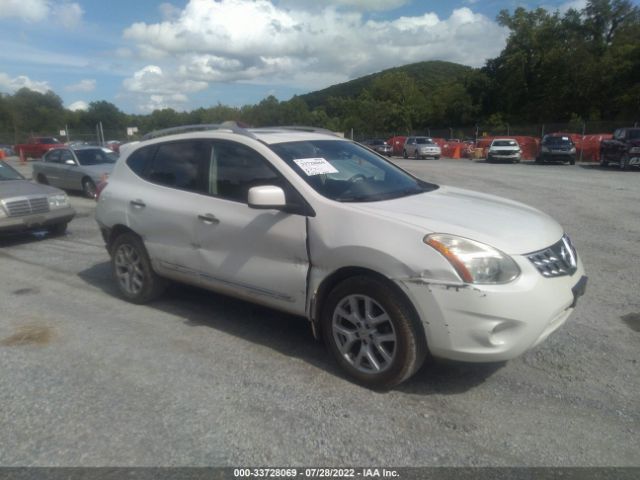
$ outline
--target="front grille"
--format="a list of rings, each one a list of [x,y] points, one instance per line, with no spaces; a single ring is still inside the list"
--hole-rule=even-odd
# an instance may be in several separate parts
[[[544,277],[556,277],[568,275],[572,275],[577,269],[577,253],[568,236],[564,235],[561,240],[546,249],[531,253],[526,255],[527,257]]]
[[[17,200],[9,201],[4,202],[9,217],[15,217],[48,212],[49,210],[49,203],[47,197],[38,197],[34,198],[25,198]]]

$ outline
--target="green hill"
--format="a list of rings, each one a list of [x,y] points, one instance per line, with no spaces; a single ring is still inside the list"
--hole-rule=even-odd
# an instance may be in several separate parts
[[[365,89],[370,87],[376,78],[388,73],[402,72],[414,78],[420,89],[425,92],[443,84],[449,83],[464,76],[474,69],[470,67],[445,61],[427,61],[396,67],[362,77],[321,90],[298,96],[306,102],[310,109],[324,105],[330,97],[355,98]]]

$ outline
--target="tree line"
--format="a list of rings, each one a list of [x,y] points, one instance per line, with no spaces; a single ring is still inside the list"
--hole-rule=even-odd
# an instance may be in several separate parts
[[[91,102],[87,111],[72,111],[65,109],[61,98],[52,91],[43,94],[23,88],[13,94],[0,97],[0,134],[20,141],[30,133],[55,133],[66,125],[71,132],[94,132],[98,122],[109,132],[118,132],[123,139],[127,127],[137,126],[140,133],[177,125],[211,123],[234,120],[255,126],[274,125],[309,125],[345,132],[352,129],[362,132],[408,132],[430,128],[462,127],[480,123],[498,127],[505,124],[615,120],[637,120],[640,110],[640,9],[627,0],[589,0],[583,10],[571,9],[564,13],[538,8],[531,10],[518,8],[512,13],[502,9],[497,18],[498,23],[510,30],[506,45],[498,57],[487,61],[484,67],[475,69],[445,62],[430,62],[392,69],[324,90],[282,101],[270,96],[257,104],[235,107],[219,104],[186,112],[164,109],[145,115],[126,114],[108,101]]]

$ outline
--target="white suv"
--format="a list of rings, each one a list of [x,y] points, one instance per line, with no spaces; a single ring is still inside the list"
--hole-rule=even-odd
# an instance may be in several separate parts
[[[441,149],[439,145],[434,142],[430,137],[408,137],[405,142],[403,149],[403,157],[405,158],[413,157],[416,159],[424,159],[428,157],[431,157],[437,160],[441,155]]]
[[[98,200],[96,217],[111,256],[114,278],[124,299],[137,303],[147,302],[161,293],[168,279],[185,282],[306,317],[316,336],[322,336],[340,365],[356,380],[372,388],[391,388],[417,371],[426,355],[475,362],[510,360],[536,345],[565,322],[585,288],[586,276],[576,251],[558,223],[540,211],[510,200],[421,181],[365,147],[325,132],[287,128],[242,129],[224,123],[216,129],[160,136],[125,148]]]
[[[516,139],[501,138],[497,138],[492,141],[488,150],[486,160],[490,163],[497,161],[507,161],[515,163],[519,163],[521,160],[522,151]]]

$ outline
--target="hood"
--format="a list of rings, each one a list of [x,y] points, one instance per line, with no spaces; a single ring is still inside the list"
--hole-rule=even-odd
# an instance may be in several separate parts
[[[422,229],[425,235],[431,233],[447,233],[475,240],[494,247],[508,254],[521,254],[533,252],[547,247],[558,241],[563,236],[563,229],[555,220],[538,210],[521,203],[499,197],[457,188],[444,186],[434,191],[387,201],[353,204],[355,208],[374,216],[379,216],[413,225]]]
[[[34,195],[40,195],[61,194],[65,192],[57,188],[46,185],[39,184],[26,180],[9,180],[7,181],[0,181],[0,200],[4,200],[9,198],[16,197]]]

